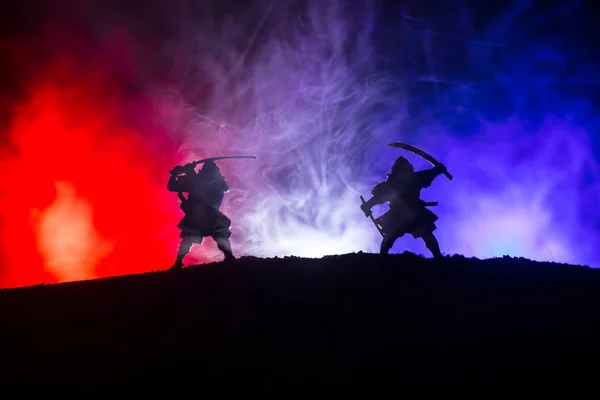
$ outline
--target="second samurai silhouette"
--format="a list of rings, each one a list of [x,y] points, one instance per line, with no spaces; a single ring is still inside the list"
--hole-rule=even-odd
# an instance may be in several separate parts
[[[429,187],[437,176],[444,174],[450,179],[452,179],[445,166],[434,159],[426,153],[416,147],[402,143],[397,142],[389,145],[391,146],[405,149],[422,156],[433,164],[433,168],[415,171],[413,166],[406,158],[401,156],[397,158],[386,181],[378,184],[371,190],[372,197],[367,201],[363,201],[361,208],[364,213],[372,219],[383,237],[380,249],[380,254],[388,254],[397,239],[407,234],[411,234],[415,238],[422,238],[426,246],[435,258],[442,257],[438,241],[433,232],[437,229],[435,222],[439,219],[437,215],[427,208],[438,203],[427,203],[420,198],[421,190]],[[389,201],[389,211],[377,218],[373,218],[370,208]]]

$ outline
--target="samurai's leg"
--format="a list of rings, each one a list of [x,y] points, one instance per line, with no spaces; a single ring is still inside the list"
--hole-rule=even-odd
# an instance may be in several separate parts
[[[194,244],[201,244],[203,240],[203,237],[194,235],[182,235],[182,239],[179,246],[175,263],[171,269],[179,269],[183,267],[183,261],[186,256],[191,250]]]
[[[217,232],[212,236],[216,243],[219,249],[224,255],[226,261],[234,260],[235,258],[233,254],[230,239],[231,233],[228,228],[226,231],[221,231]]]
[[[383,237],[380,248],[380,254],[389,254],[389,252],[393,246],[395,242],[401,235],[400,235],[396,232],[394,232]]]
[[[430,251],[432,254],[434,258],[441,258],[443,257],[439,247],[439,244],[433,232],[428,232],[422,236],[422,238],[426,246]]]

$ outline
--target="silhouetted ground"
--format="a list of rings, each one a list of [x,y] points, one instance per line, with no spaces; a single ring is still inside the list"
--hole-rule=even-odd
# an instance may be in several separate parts
[[[408,254],[391,256],[356,254],[315,259],[243,259],[229,265],[217,263],[185,269],[177,273],[161,272],[81,282],[0,291],[0,382],[51,383],[133,382],[139,379],[171,379],[202,385],[209,382],[269,384],[289,382],[303,386],[313,378],[323,378],[326,382],[392,379],[400,385],[400,379],[418,375],[430,378],[438,374],[470,378],[501,373],[530,375],[592,371],[598,367],[598,349],[594,336],[600,320],[600,270],[509,258],[482,260],[453,257],[438,262]]]

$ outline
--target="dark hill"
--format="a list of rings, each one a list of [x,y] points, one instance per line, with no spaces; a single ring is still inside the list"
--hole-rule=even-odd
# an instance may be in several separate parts
[[[509,258],[482,260],[453,257],[438,262],[408,254],[389,256],[354,254],[316,259],[287,258],[279,259],[244,258],[230,265],[218,263],[188,268],[178,272],[159,272],[97,280],[0,291],[0,382],[130,382],[140,378],[160,378],[193,379],[194,384],[205,382],[304,382],[308,379],[324,378],[328,381],[444,374],[458,374],[471,377],[496,371],[519,374],[596,369],[599,362],[595,335],[599,326],[600,270]]]

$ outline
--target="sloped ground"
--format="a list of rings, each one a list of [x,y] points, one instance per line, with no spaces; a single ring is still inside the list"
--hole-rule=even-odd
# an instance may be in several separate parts
[[[342,380],[445,374],[468,376],[496,372],[528,374],[557,371],[591,370],[598,366],[598,347],[593,339],[600,322],[600,270],[509,258],[482,260],[455,257],[436,262],[409,254],[382,257],[369,254],[352,254],[321,259],[242,259],[233,264],[215,264],[193,267],[177,272],[160,272],[98,280],[0,291],[0,382],[131,382],[141,378],[193,379],[193,383],[212,382],[301,382],[319,377],[331,382]]]

